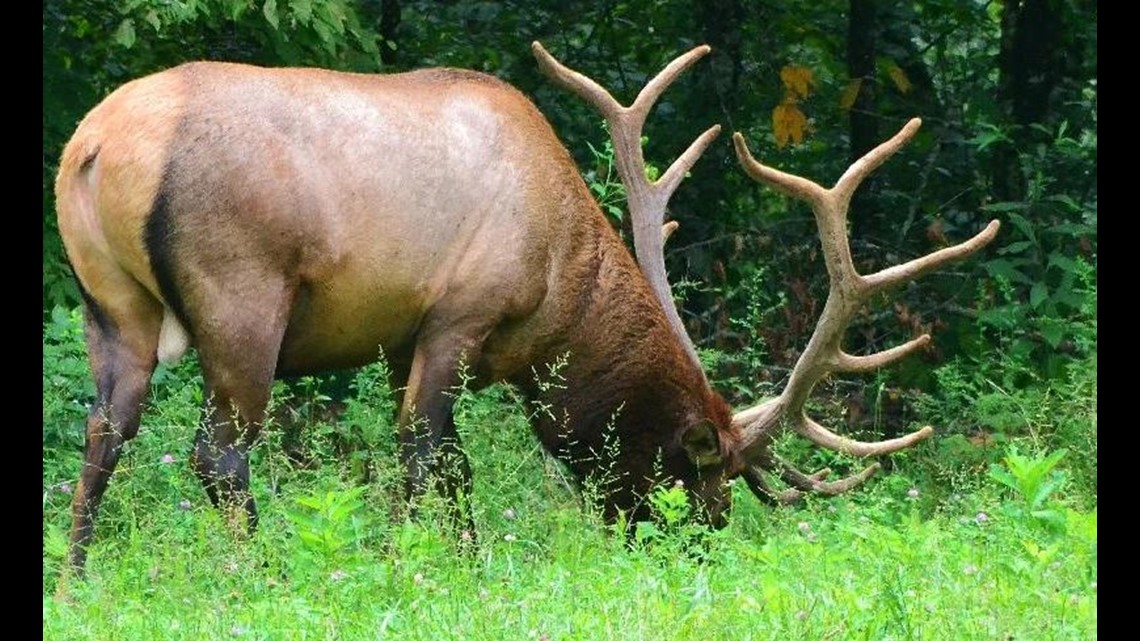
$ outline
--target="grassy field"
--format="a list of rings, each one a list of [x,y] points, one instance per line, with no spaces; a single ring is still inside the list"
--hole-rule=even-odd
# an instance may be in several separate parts
[[[250,539],[235,538],[208,502],[185,461],[203,393],[191,362],[158,374],[153,402],[107,493],[85,582],[68,582],[68,599],[55,598],[69,527],[69,493],[81,463],[81,427],[90,388],[75,316],[60,315],[44,332],[43,633],[44,639],[700,639],[1091,639],[1097,637],[1096,387],[1095,356],[1081,383],[1043,391],[1037,400],[1066,410],[1041,409],[1026,437],[982,445],[982,454],[946,456],[948,439],[893,458],[895,469],[846,496],[777,509],[761,505],[740,482],[729,527],[713,533],[688,522],[676,488],[662,488],[653,496],[659,519],[639,526],[631,542],[599,521],[585,493],[570,487],[560,467],[545,456],[527,429],[525,411],[503,387],[461,396],[458,416],[477,479],[472,503],[479,529],[476,545],[462,552],[432,514],[414,523],[392,517],[399,476],[393,460],[392,402],[378,365],[357,375],[339,412],[312,380],[279,389],[278,402],[310,426],[298,437],[278,424],[268,429],[254,456],[255,491],[263,516],[259,532]],[[1093,446],[1060,454],[1045,434],[1070,434],[1086,432]]]

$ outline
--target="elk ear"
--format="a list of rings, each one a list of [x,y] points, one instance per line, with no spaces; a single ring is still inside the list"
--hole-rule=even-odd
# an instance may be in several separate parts
[[[681,438],[682,445],[691,461],[699,468],[707,467],[721,463],[721,458],[718,432],[715,425],[711,421],[703,420],[687,428]]]

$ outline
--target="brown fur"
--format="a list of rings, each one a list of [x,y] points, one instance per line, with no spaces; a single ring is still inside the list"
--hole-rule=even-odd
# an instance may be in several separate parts
[[[711,390],[677,341],[629,253],[596,206],[569,155],[531,101],[490,75],[445,69],[377,77],[306,69],[269,70],[233,64],[192,63],[127,84],[90,112],[65,150],[57,182],[59,224],[70,261],[88,298],[88,345],[100,399],[88,422],[87,467],[75,494],[72,564],[81,569],[97,507],[123,441],[137,432],[139,407],[169,327],[185,329],[202,362],[212,404],[193,451],[193,464],[215,504],[257,517],[248,489],[247,449],[258,433],[273,377],[363,365],[385,350],[406,387],[399,433],[410,498],[418,496],[437,473],[453,496],[469,484],[447,394],[461,362],[470,366],[480,384],[506,379],[553,407],[557,418],[536,420],[536,434],[584,480],[598,473],[604,456],[613,456],[621,478],[606,485],[606,514],[639,509],[639,497],[661,476],[683,480],[716,521],[727,501],[723,480],[737,470],[727,404]],[[723,457],[699,470],[685,444],[686,433],[711,423]],[[562,388],[541,392],[531,373],[567,354]],[[460,458],[460,474],[450,475],[436,468],[440,453]]]

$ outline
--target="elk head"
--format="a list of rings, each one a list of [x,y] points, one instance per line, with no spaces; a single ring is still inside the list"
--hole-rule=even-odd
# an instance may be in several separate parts
[[[904,357],[930,342],[927,333],[886,351],[862,356],[847,354],[842,347],[843,334],[860,307],[876,294],[915,279],[950,262],[966,258],[993,240],[1000,226],[995,219],[970,240],[866,276],[854,270],[847,232],[847,214],[853,194],[864,180],[915,135],[921,123],[915,117],[899,133],[852,164],[832,188],[765,166],[753,158],[740,132],[732,136],[738,158],[748,175],[788,196],[809,202],[814,213],[830,283],[827,301],[810,340],[797,361],[782,392],[777,397],[734,413],[727,425],[710,424],[687,430],[680,436],[691,467],[686,474],[690,496],[715,525],[723,522],[723,509],[728,503],[727,481],[740,475],[757,497],[767,502],[785,503],[795,501],[807,493],[835,495],[855,487],[873,475],[880,465],[874,462],[858,473],[835,481],[826,480],[829,470],[806,474],[776,455],[771,448],[776,436],[789,429],[821,447],[859,457],[876,457],[910,447],[934,433],[930,425],[898,438],[874,442],[858,441],[836,434],[806,415],[805,404],[817,382],[833,373],[871,371]],[[618,172],[627,192],[637,261],[690,360],[700,369],[696,350],[677,313],[664,265],[663,246],[678,223],[664,221],[667,202],[687,172],[721,130],[715,125],[702,133],[656,182],[648,180],[641,145],[642,127],[654,103],[676,77],[711,50],[707,45],[695,48],[675,59],[644,87],[630,107],[621,105],[599,84],[555,60],[538,41],[531,48],[545,74],[595,107],[609,124]],[[769,483],[768,476],[776,473],[790,488],[781,490]]]

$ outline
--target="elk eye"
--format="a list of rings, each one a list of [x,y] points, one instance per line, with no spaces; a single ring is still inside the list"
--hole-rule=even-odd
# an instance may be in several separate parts
[[[716,427],[709,420],[702,420],[687,429],[682,436],[681,442],[691,462],[699,468],[703,468],[720,464],[722,460],[718,433]]]

